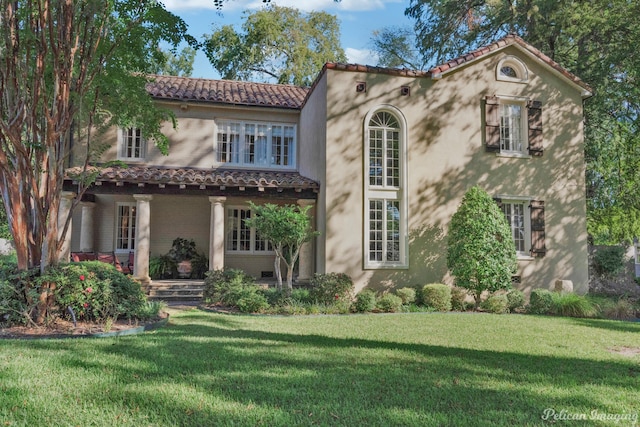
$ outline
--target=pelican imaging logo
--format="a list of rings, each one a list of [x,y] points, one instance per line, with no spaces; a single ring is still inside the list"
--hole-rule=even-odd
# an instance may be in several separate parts
[[[540,418],[545,421],[601,421],[626,424],[629,423],[633,426],[637,425],[638,417],[638,413],[607,413],[594,410],[588,413],[583,413],[571,412],[563,409],[558,411],[554,408],[545,408]]]

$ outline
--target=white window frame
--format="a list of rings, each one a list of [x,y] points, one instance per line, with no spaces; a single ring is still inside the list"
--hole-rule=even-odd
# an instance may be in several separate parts
[[[528,70],[524,62],[515,56],[510,55],[505,57],[499,61],[496,67],[496,80],[500,81],[504,81],[516,83],[524,83],[528,82],[529,78],[528,74]],[[509,76],[502,73],[502,69],[505,67],[508,67],[514,70],[516,74],[516,77]]]
[[[528,152],[529,141],[528,134],[528,113],[527,104],[528,98],[498,95],[500,111],[499,109],[500,131],[500,151],[497,155],[504,157],[514,157],[531,158],[531,156]],[[505,117],[503,114],[505,106],[518,106],[520,109],[520,116],[517,123],[520,136],[520,145],[519,149],[513,149],[512,147],[504,148],[505,143],[503,137],[505,130],[504,123]],[[512,118],[508,118],[508,119],[513,126]],[[514,143],[514,141],[510,139],[509,143]],[[511,125],[509,129],[513,128]]]
[[[407,128],[406,119],[399,109],[390,105],[381,105],[372,109],[366,116],[364,122],[364,198],[363,239],[363,264],[365,269],[408,269],[408,241],[407,165]],[[378,127],[370,127],[371,120],[378,112],[386,112],[392,114],[400,126],[397,130],[399,135],[398,160],[399,174],[398,185],[389,185],[387,174],[387,161],[386,130],[392,130],[385,128],[383,134],[383,164],[378,166],[383,168],[382,179],[382,185],[371,184],[370,179],[371,164],[370,145],[370,129],[382,129]],[[398,222],[399,248],[399,260],[379,260],[371,259],[372,251],[371,246],[372,240],[372,224],[370,204],[373,201],[382,201],[385,218],[382,221],[382,234],[383,256],[386,251],[385,247],[392,242],[387,239],[388,233],[388,210],[392,202],[396,202],[400,217]]]
[[[296,123],[249,121],[223,118],[215,120],[214,143],[214,165],[219,166],[227,165],[240,168],[291,170],[296,170],[297,146],[297,127]],[[286,143],[282,141],[286,138],[290,138],[290,145],[286,154],[289,164],[283,165],[275,162],[276,153],[274,140],[279,135],[281,139],[281,147],[285,147]],[[221,161],[223,154],[220,149],[222,143],[226,144],[226,161]],[[255,142],[263,138],[264,147],[256,147]],[[282,133],[277,135],[278,128]],[[221,140],[226,135],[226,141]],[[285,158],[285,153],[279,155]],[[228,136],[234,135],[235,139]],[[229,131],[234,128],[234,132]],[[249,148],[253,146],[253,151]]]
[[[137,207],[137,202],[117,202],[116,205],[114,240],[115,238],[114,249],[114,253],[128,253],[135,250],[136,227],[137,213],[136,211]],[[120,247],[121,237],[120,239],[121,219],[121,207],[130,207],[129,211],[128,220],[126,241],[128,242],[128,247],[124,248]]]
[[[500,195],[496,197],[501,201],[503,214],[505,205],[510,205],[512,206],[516,204],[523,206],[523,228],[524,240],[523,244],[524,246],[523,250],[518,250],[516,247],[516,255],[519,260],[534,260],[531,256],[530,249],[532,245],[531,239],[532,235],[531,224],[531,201],[535,198],[527,196]],[[509,219],[512,237],[515,247],[515,241],[514,228]]]
[[[256,229],[252,227],[249,230],[249,245],[250,249],[236,249],[230,248],[231,242],[230,240],[234,225],[232,223],[235,219],[232,215],[232,210],[239,210],[251,213],[251,209],[249,207],[240,205],[231,205],[225,207],[225,253],[231,255],[272,255],[276,252],[272,249],[268,249],[270,245],[269,241],[265,243],[266,250],[259,250],[255,249],[256,241],[258,238]],[[238,217],[238,222],[242,222],[242,219]]]
[[[142,133],[141,129],[136,127],[131,127],[127,128],[118,128],[117,151],[117,159],[132,162],[143,162],[146,158],[147,144],[146,139]],[[140,132],[140,146],[139,151],[142,156],[128,156],[127,153],[130,149],[132,152],[136,149],[131,146],[135,143],[133,140],[135,136],[129,135],[129,132]]]

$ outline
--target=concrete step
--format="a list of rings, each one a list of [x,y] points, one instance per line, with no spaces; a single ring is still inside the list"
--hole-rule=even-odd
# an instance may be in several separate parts
[[[204,281],[190,280],[181,281],[177,280],[165,280],[161,281],[155,281],[145,287],[145,291],[150,300],[163,300],[168,302],[185,301],[201,301],[203,293],[204,285]]]

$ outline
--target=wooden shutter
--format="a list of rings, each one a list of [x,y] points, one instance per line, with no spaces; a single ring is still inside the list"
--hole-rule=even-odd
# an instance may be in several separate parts
[[[537,156],[543,156],[543,143],[542,120],[542,103],[539,101],[530,101],[527,102],[528,126],[528,140],[529,144],[528,149],[530,155]]]
[[[500,118],[499,101],[498,97],[492,96],[487,96],[485,99],[485,143],[486,151],[491,152],[500,152]]]
[[[530,207],[531,223],[531,240],[532,246],[530,251],[532,257],[544,257],[546,253],[545,240],[545,230],[544,201],[531,201]]]

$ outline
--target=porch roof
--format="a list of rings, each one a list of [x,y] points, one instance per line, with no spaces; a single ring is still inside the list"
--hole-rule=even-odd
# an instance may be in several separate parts
[[[167,167],[130,165],[121,166],[90,166],[86,172],[86,176],[96,175],[95,184],[113,183],[117,185],[130,184],[137,184],[141,187],[148,184],[162,187],[166,185],[185,187],[190,186],[200,187],[213,186],[223,188],[265,188],[307,190],[317,191],[320,187],[317,182],[294,171],[266,171],[230,169],[173,168]],[[67,180],[78,181],[84,172],[82,167],[67,168],[66,175]]]

